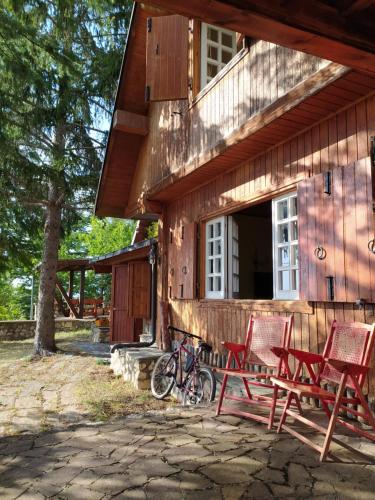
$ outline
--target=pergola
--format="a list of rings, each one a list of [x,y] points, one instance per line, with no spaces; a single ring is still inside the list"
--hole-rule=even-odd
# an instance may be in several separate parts
[[[56,287],[60,292],[67,305],[75,318],[83,318],[84,312],[85,290],[85,274],[86,270],[93,270],[94,266],[90,263],[90,259],[66,259],[64,260],[59,260],[57,266],[57,272],[69,272],[69,281],[68,290],[66,290],[58,278],[56,280]],[[73,291],[74,275],[77,271],[80,275],[79,297],[78,310],[73,300]],[[62,302],[57,298],[60,306],[63,306]]]

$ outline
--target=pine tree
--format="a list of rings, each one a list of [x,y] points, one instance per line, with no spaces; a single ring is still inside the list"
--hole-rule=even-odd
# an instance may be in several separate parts
[[[76,221],[81,209],[91,209],[106,138],[101,128],[107,122],[115,89],[130,11],[130,2],[119,0],[0,0],[0,221],[2,229],[0,233],[0,258],[4,264],[11,253],[33,250],[33,239],[43,231],[43,253],[40,274],[38,309],[35,342],[35,353],[44,355],[55,351],[53,306],[59,242],[62,232]]]

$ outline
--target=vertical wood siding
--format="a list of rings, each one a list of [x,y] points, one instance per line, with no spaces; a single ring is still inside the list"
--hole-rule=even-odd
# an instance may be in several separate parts
[[[203,217],[212,216],[224,209],[235,209],[243,203],[259,200],[266,194],[270,196],[282,186],[291,186],[300,176],[317,174],[336,167],[346,165],[369,155],[369,137],[375,134],[375,97],[372,96],[320,123],[287,142],[276,147],[254,159],[243,163],[229,172],[214,178],[210,183],[200,187],[174,202],[167,207],[166,229],[199,220]],[[213,343],[216,352],[221,352],[221,340],[242,341],[245,334],[245,327],[250,313],[259,314],[275,314],[271,310],[267,311],[255,301],[250,301],[247,305],[240,301],[221,302],[221,304],[195,300],[171,300],[172,323],[203,336]],[[352,303],[315,302],[311,313],[295,312],[295,328],[292,342],[296,348],[308,349],[317,352],[321,352],[326,338],[326,333],[332,320],[371,322],[375,321],[375,304],[368,304],[361,310]],[[375,401],[375,370],[371,369],[370,388],[371,399]],[[375,270],[371,268],[369,280],[373,289],[375,282]],[[317,282],[314,278],[310,286],[316,286]],[[308,224],[316,223],[308,219]],[[300,263],[308,267],[309,263]],[[369,286],[365,279],[364,285]],[[313,269],[309,277],[313,275]]]
[[[211,88],[189,108],[187,100],[156,102],[150,103],[150,131],[140,154],[137,171],[129,201],[130,206],[138,201],[133,197],[143,192],[177,170],[183,165],[198,163],[200,156],[223,141],[234,131],[238,129],[250,118],[268,106],[311,75],[328,64],[328,61],[260,40],[253,43],[246,54]],[[284,126],[293,126],[290,121]]]

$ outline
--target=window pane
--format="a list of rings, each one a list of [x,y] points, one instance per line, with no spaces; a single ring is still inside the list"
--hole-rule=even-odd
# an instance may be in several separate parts
[[[216,258],[215,261],[215,273],[217,273],[221,274],[221,258]]]
[[[214,234],[214,229],[213,224],[210,224],[209,227],[209,238],[213,238]]]
[[[209,277],[208,282],[208,291],[213,291],[213,285],[214,281],[213,277]]]
[[[223,63],[227,64],[233,58],[232,53],[224,50],[222,50],[222,54],[221,58]]]
[[[298,240],[298,226],[297,221],[293,221],[291,224],[291,240],[294,241]]]
[[[212,41],[216,42],[220,41],[218,39],[218,32],[216,29],[209,27],[207,29],[207,38]]]
[[[208,269],[209,274],[213,274],[214,270],[214,264],[213,259],[210,259],[209,262],[209,271]]]
[[[215,237],[220,237],[221,235],[221,222],[217,222],[215,225]]]
[[[207,48],[207,57],[211,59],[218,60],[218,48],[210,45],[208,45]]]
[[[233,35],[231,34],[226,33],[222,33],[222,37],[221,39],[222,43],[224,46],[232,48],[233,46]]]
[[[287,243],[289,240],[288,224],[282,224],[278,226],[278,242],[281,243]]]
[[[219,70],[217,66],[211,63],[208,63],[207,66],[207,75],[210,79],[214,77],[215,77]]]
[[[213,242],[209,242],[208,251],[208,255],[210,256],[214,255],[214,246]]]
[[[290,216],[292,217],[297,215],[297,197],[294,197],[290,199]]]
[[[288,204],[287,200],[284,200],[277,203],[277,219],[280,220],[286,219],[288,216]]]
[[[222,246],[221,248],[221,241],[219,240],[220,241],[215,241],[215,251],[214,255],[221,255],[222,251],[221,250]]]
[[[279,271],[279,290],[284,291],[286,291],[290,290],[290,286],[289,271]]]
[[[291,265],[296,266],[298,265],[298,247],[297,245],[293,245],[291,248]]]
[[[221,277],[219,276],[214,278],[215,280],[215,291],[221,291]]]
[[[286,247],[279,248],[279,259],[278,264],[280,267],[284,267],[289,265],[289,247],[286,246]]]

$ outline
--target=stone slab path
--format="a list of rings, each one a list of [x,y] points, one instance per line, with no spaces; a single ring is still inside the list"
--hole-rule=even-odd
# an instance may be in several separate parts
[[[359,439],[341,437],[349,447],[353,444],[360,453],[340,447],[334,447],[336,462],[320,464],[317,453],[286,434],[279,435],[254,422],[230,416],[215,417],[214,408],[186,409],[177,407],[165,412],[127,417],[112,423],[81,426],[34,435],[8,436],[0,440],[0,498],[5,499],[41,499],[48,498],[71,499],[150,499],[172,500],[181,499],[226,500],[284,498],[359,499],[368,500],[375,497],[375,445]]]

